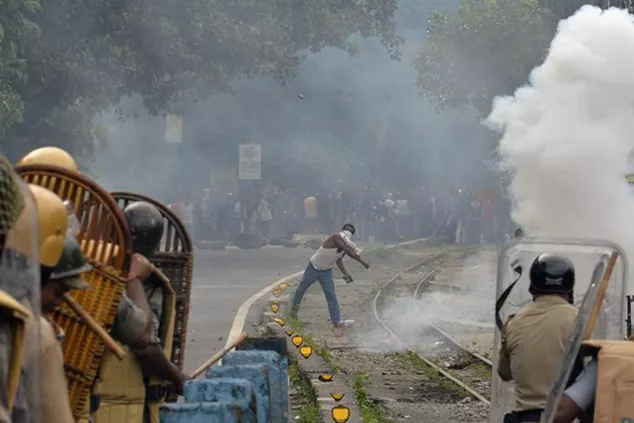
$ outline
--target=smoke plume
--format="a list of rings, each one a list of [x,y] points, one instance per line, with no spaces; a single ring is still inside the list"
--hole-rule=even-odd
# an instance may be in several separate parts
[[[634,146],[634,55],[634,18],[625,11],[614,8],[604,11],[592,6],[584,6],[576,14],[561,22],[544,63],[533,71],[528,85],[517,90],[513,96],[496,98],[487,123],[503,133],[499,147],[503,170],[512,172],[511,192],[515,201],[513,219],[531,235],[606,239],[619,243],[630,257],[634,257],[634,198],[624,178],[628,165],[628,155]]]

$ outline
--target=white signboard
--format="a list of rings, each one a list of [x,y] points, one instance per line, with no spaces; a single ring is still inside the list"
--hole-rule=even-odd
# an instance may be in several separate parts
[[[239,144],[239,161],[238,178],[241,180],[257,180],[261,179],[261,145],[257,144]]]
[[[167,143],[182,143],[183,121],[183,115],[165,115],[165,137]]]

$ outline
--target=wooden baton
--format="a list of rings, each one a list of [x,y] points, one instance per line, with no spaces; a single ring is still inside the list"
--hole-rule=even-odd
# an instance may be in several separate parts
[[[69,295],[65,293],[64,300],[69,306],[89,327],[93,331],[99,336],[107,347],[109,349],[121,360],[126,355],[124,351],[116,342],[96,320],[79,304]]]
[[[244,342],[248,337],[247,332],[243,332],[240,336],[238,336],[235,340],[225,347],[220,351],[214,355],[190,375],[191,379],[194,379],[202,374],[206,370],[214,364],[220,360],[229,352],[238,345]]]

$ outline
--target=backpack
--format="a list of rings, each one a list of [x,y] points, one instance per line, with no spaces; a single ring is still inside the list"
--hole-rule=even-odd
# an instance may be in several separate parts
[[[594,416],[593,423],[634,423],[634,342],[630,341],[604,340],[590,340],[583,343],[585,355],[596,355],[598,360],[598,371],[594,409]]]

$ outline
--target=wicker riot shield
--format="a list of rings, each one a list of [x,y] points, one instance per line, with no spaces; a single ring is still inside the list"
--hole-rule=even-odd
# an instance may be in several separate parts
[[[72,297],[100,324],[109,332],[114,322],[118,304],[125,289],[123,277],[127,276],[131,255],[131,236],[125,217],[115,201],[104,189],[88,178],[77,173],[56,166],[46,165],[25,165],[16,167],[16,171],[27,182],[50,189],[63,199],[71,202],[80,224],[78,240],[87,259],[94,268],[85,278],[91,285],[91,289],[71,291]],[[100,337],[87,326],[67,305],[63,304],[53,315],[54,319],[67,333],[62,345],[71,404],[74,416],[78,418],[86,408],[106,348]]]
[[[184,360],[191,289],[193,274],[193,249],[191,237],[187,232],[183,223],[171,210],[161,203],[153,199],[140,194],[125,192],[112,192],[111,194],[123,210],[130,203],[141,201],[147,202],[155,206],[160,212],[164,219],[164,233],[159,252],[151,259],[152,263],[164,273],[170,280],[176,295],[176,315],[171,360],[175,364],[182,369]],[[173,401],[177,398],[170,395],[167,401]]]

